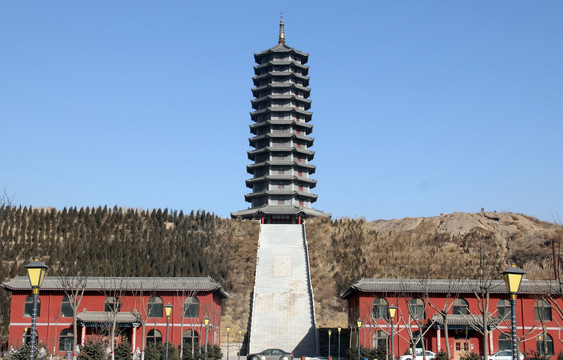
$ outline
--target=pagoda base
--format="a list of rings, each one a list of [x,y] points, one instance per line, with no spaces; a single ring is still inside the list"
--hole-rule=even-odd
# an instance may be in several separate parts
[[[248,219],[259,220],[263,224],[301,224],[305,218],[314,217],[331,217],[331,213],[327,213],[311,208],[301,208],[293,206],[279,206],[267,205],[267,206],[256,208],[252,208],[231,213],[231,217],[237,219]]]

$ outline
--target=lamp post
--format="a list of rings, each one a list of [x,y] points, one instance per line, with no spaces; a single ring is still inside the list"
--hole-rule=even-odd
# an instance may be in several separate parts
[[[362,326],[362,320],[358,318],[357,320],[357,324],[358,334],[357,333],[358,342],[357,340],[358,346],[358,360],[362,359],[361,358],[360,352],[361,354],[360,347],[360,330]]]
[[[331,355],[331,337],[332,331],[330,328],[328,331],[329,342],[328,351],[328,360],[331,360],[330,353]]]
[[[204,320],[205,328],[205,343],[204,356],[204,360],[207,360],[207,353],[208,335],[208,329],[209,319],[210,318],[206,317],[202,320]]]
[[[227,360],[229,360],[230,344],[230,328],[231,330],[230,326],[227,326],[226,331],[227,329]]]
[[[238,360],[240,360],[240,355],[242,343],[241,345],[241,338],[242,330],[239,330],[239,347],[238,356]]]
[[[338,360],[340,360],[340,338],[342,327],[340,326],[339,325],[337,329],[338,331]]]
[[[168,360],[169,340],[169,320],[172,313],[173,306],[171,304],[167,304],[164,308],[165,308],[166,322],[166,343],[165,360]]]
[[[388,308],[391,326],[391,360],[395,360],[394,343],[394,319],[396,314],[397,308],[398,307],[393,306],[389,306]]]
[[[43,282],[46,271],[48,268],[48,266],[40,262],[36,256],[33,261],[25,266],[27,270],[28,276],[29,281],[32,288],[33,299],[32,322],[31,334],[30,355],[30,360],[34,360],[34,356],[36,337],[36,329],[37,307],[38,298],[39,290]]]
[[[510,296],[511,310],[512,334],[512,360],[518,360],[518,350],[516,317],[516,298],[523,276],[526,273],[521,269],[513,265],[511,267],[503,272],[503,275],[505,282],[507,290]]]

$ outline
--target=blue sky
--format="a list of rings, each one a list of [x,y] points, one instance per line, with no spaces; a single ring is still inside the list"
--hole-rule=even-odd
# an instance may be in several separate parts
[[[311,93],[317,170],[317,209],[333,213],[334,218],[362,216],[369,220],[438,215],[443,212],[492,210],[522,213],[550,221],[563,218],[563,1],[369,1],[357,2],[153,1],[4,1],[0,3],[0,129],[1,133],[0,186],[15,198],[15,204],[56,207],[109,205],[138,208],[203,209],[222,216],[249,207],[244,201],[249,131],[253,54],[276,45],[280,10],[284,11],[287,45],[310,54]]]

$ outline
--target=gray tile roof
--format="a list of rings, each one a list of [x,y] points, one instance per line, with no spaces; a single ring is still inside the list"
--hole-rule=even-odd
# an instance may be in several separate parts
[[[111,312],[97,311],[84,311],[84,312],[77,314],[77,319],[82,322],[87,323],[111,323],[113,320],[113,315]],[[139,322],[138,316],[131,312],[117,312],[116,322],[119,324],[126,324],[130,323]]]
[[[483,322],[482,319],[482,315],[473,315],[449,314],[447,318],[447,322],[449,326],[477,326],[482,327]],[[444,320],[442,316],[436,313],[429,321],[429,323],[441,326],[445,325],[444,324]],[[501,323],[502,319],[495,317],[490,316],[488,322],[490,326],[496,326]]]
[[[209,277],[90,277],[86,279],[85,291],[98,291],[109,290],[119,288],[125,291],[143,290],[148,291],[154,290],[165,291],[187,290],[192,291],[205,291],[218,292],[221,297],[227,298],[228,294],[223,290],[219,284]],[[27,276],[18,276],[1,284],[7,291],[21,290],[32,290]],[[62,290],[63,288],[60,277],[55,276],[46,276],[40,291],[51,290]],[[79,281],[79,277],[72,277],[68,279],[72,282]]]
[[[430,279],[424,282],[418,279],[371,279],[363,278],[343,292],[340,297],[345,299],[356,293],[379,293],[396,294],[423,293],[427,292],[433,294],[459,293],[460,294],[477,292],[480,288],[480,283],[478,280],[464,279],[453,281],[446,279]],[[531,294],[558,293],[560,285],[558,281],[552,280],[529,280],[524,278],[520,287],[519,294]],[[507,293],[505,284],[503,280],[493,280],[491,284],[491,289],[490,293],[506,294]]]

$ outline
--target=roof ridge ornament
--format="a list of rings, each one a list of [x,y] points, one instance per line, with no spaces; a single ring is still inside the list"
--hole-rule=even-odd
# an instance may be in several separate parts
[[[284,29],[283,14],[283,10],[281,10],[280,20],[279,31],[279,39],[278,44],[284,44],[285,46],[285,36]]]

